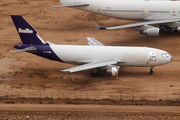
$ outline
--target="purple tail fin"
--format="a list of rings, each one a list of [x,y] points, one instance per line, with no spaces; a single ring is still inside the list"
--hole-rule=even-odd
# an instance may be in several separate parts
[[[32,44],[39,45],[44,43],[44,41],[38,36],[38,32],[25,20],[22,16],[18,15],[11,15],[11,17],[13,21],[19,35],[23,44]]]

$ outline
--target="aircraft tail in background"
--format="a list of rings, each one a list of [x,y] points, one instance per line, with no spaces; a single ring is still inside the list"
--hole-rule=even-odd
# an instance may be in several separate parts
[[[19,15],[11,15],[11,17],[14,23],[18,33],[20,37],[23,44],[31,44],[40,45],[45,43],[40,36],[39,36],[37,31],[21,16]]]

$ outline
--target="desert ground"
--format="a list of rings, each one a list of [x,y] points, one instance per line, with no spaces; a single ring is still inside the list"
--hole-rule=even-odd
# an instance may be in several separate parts
[[[38,105],[34,105],[28,104],[25,106],[21,104],[16,104],[14,105],[2,105],[0,109],[2,119],[21,119],[26,120],[24,119],[33,120],[45,119],[50,120],[58,120],[60,119],[65,120],[69,119],[76,120],[105,120],[143,120],[169,120],[176,119],[176,120],[180,119],[180,117],[179,113],[180,109],[178,106],[174,107],[168,106],[163,106],[156,108],[149,106],[112,106],[110,105],[104,106],[90,105],[92,106],[86,105]]]
[[[161,31],[160,36],[158,37],[152,37],[138,34],[138,32],[132,29],[121,29],[117,30],[101,31],[94,27],[94,25],[110,26],[121,25],[130,23],[134,23],[134,21],[130,21],[120,20],[90,13],[66,7],[60,8],[53,8],[50,6],[59,5],[59,0],[0,0],[0,69],[0,92],[77,92],[125,93],[154,94],[169,94],[176,95],[180,94],[180,46],[180,33],[176,32],[171,34],[167,34]],[[120,68],[119,77],[113,77],[105,71],[100,71],[101,76],[97,78],[91,78],[89,75],[92,70],[89,70],[70,74],[61,72],[59,71],[65,69],[75,66],[64,63],[61,63],[42,58],[26,52],[11,53],[8,51],[16,49],[13,46],[21,43],[19,36],[11,19],[10,15],[21,15],[38,31],[41,38],[45,41],[49,41],[56,44],[79,45],[87,45],[88,43],[86,37],[93,37],[101,42],[105,45],[112,46],[144,46],[162,49],[172,55],[172,60],[170,64],[155,67],[152,75],[148,74],[149,68],[124,67]],[[179,119],[179,114],[175,113],[170,113],[166,111],[162,113],[147,111],[145,108],[143,113],[139,113],[137,109],[134,113],[128,112],[123,112],[119,111],[113,112],[105,111],[109,114],[105,114],[97,111],[90,114],[92,112],[83,112],[80,116],[78,112],[71,111],[62,113],[62,111],[59,111],[57,117],[51,117],[46,119],[58,119],[58,115],[67,116],[61,119],[125,119],[119,116],[129,116],[127,119]],[[19,119],[25,119],[21,115],[22,112],[28,112],[28,110],[24,110],[18,111],[2,109],[0,113],[0,116],[12,114],[12,118],[6,118],[9,119],[17,119],[14,117],[19,116]],[[56,116],[55,113],[48,112],[49,108],[41,114],[41,109],[34,112],[30,111],[30,114],[40,115],[38,119],[43,119],[45,115]],[[100,117],[93,117],[97,112]],[[154,106],[153,110],[159,107],[158,106]],[[72,118],[66,117],[72,114]],[[150,116],[152,118],[146,118],[146,116]],[[115,116],[109,118],[107,116]],[[112,108],[117,106],[111,106]]]

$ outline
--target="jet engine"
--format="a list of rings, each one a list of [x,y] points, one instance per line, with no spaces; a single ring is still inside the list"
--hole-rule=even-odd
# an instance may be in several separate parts
[[[180,26],[175,29],[180,32]]]
[[[160,29],[155,27],[151,27],[153,28],[149,28],[139,31],[140,34],[144,34],[150,36],[159,36],[159,33]]]
[[[119,71],[119,67],[112,67],[106,71],[108,72],[106,73],[111,73],[113,77],[114,76],[117,76]]]

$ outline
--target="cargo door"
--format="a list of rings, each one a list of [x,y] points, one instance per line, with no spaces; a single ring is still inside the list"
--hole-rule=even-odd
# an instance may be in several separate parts
[[[146,11],[145,13],[145,8],[141,8],[141,15],[145,15]]]
[[[172,16],[176,16],[177,15],[177,11],[174,7],[172,10]]]
[[[149,61],[156,61],[156,52],[149,52]]]
[[[101,7],[97,7],[97,13],[101,13],[102,10]]]

